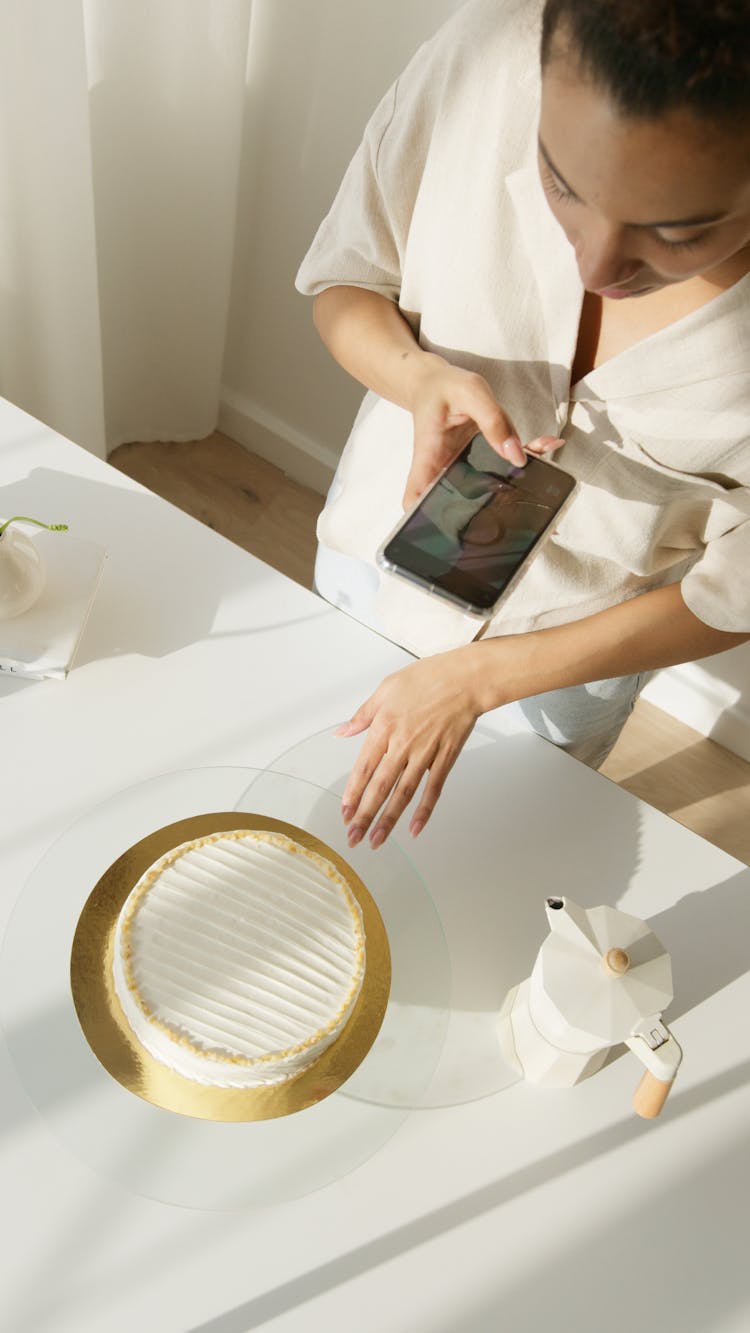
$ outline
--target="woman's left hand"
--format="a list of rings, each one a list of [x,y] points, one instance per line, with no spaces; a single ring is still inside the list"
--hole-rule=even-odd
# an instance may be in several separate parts
[[[450,770],[481,712],[473,645],[461,648],[418,661],[386,678],[349,721],[337,728],[336,735],[350,737],[370,729],[350,776],[342,801],[342,814],[348,828],[349,847],[357,845],[374,823],[369,841],[374,849],[383,843],[416,792],[425,773],[429,775],[409,828],[415,838],[431,816]]]

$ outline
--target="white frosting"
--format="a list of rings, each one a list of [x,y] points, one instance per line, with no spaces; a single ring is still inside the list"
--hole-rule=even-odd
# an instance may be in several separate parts
[[[364,973],[364,933],[360,908],[341,874],[328,861],[281,834],[237,830],[185,843],[163,857],[140,878],[121,910],[114,941],[114,985],[126,1018],[138,1041],[158,1060],[187,1078],[209,1085],[248,1088],[281,1082],[311,1065],[342,1031],[358,997]]]

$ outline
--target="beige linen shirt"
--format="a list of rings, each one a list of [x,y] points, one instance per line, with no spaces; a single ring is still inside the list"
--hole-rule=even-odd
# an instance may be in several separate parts
[[[616,356],[571,387],[583,292],[572,248],[549,210],[535,166],[539,102],[539,0],[471,0],[418,53],[379,106],[296,279],[299,290],[310,295],[336,284],[360,285],[396,301],[422,346],[484,376],[525,439],[548,433],[565,437],[555,459],[579,481],[578,491],[556,530],[485,628],[486,636],[513,633],[572,621],[651,589],[680,581],[685,602],[698,618],[719,630],[750,632],[750,275],[697,311]],[[352,430],[317,530],[322,544],[370,562],[398,518],[412,451],[412,419],[408,412],[368,392]],[[420,656],[456,646],[476,636],[480,622],[390,575],[382,574],[377,614],[393,638]]]

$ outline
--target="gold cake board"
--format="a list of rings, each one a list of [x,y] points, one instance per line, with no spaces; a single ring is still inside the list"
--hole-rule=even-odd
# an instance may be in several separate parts
[[[364,1060],[380,1029],[388,1002],[391,979],[391,960],[387,934],[379,910],[360,878],[339,854],[307,831],[282,820],[234,811],[194,816],[159,828],[128,848],[103,874],[89,896],[79,918],[71,949],[70,980],[76,1013],[87,1042],[105,1070],[127,1090],[155,1106],[183,1115],[205,1120],[235,1122],[265,1120],[286,1116],[320,1102],[340,1087]],[[366,943],[366,964],[362,987],[349,1021],[335,1042],[309,1068],[279,1084],[249,1089],[233,1089],[197,1084],[163,1065],[142,1047],[127,1023],[114,987],[112,964],[115,929],[121,908],[140,877],[161,856],[182,843],[213,833],[239,830],[280,832],[330,861],[345,878],[362,911]]]

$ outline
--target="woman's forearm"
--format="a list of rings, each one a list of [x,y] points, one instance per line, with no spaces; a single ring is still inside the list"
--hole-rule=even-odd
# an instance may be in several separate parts
[[[695,617],[683,600],[678,583],[639,596],[591,616],[556,627],[516,635],[480,640],[463,649],[474,695],[482,712],[524,697],[602,679],[640,673],[706,657],[748,641],[750,635],[730,633],[714,629]]]
[[[393,302],[379,293],[353,286],[336,286],[324,290],[314,300],[313,315],[316,328],[324,343],[336,361],[362,384],[394,403],[411,411],[413,407],[415,377],[428,362],[439,362],[443,359],[421,349],[409,325]]]
[[[446,778],[478,716],[498,706],[547,691],[640,672],[708,656],[747,641],[750,635],[724,633],[707,626],[691,613],[684,602],[678,585],[650,592],[592,616],[559,627],[477,641],[463,647],[417,661],[386,678],[338,733],[349,737],[368,731],[346,786],[342,808],[351,847],[361,840],[369,828],[373,848],[384,841],[427,775],[410,827],[416,837],[432,814]]]

